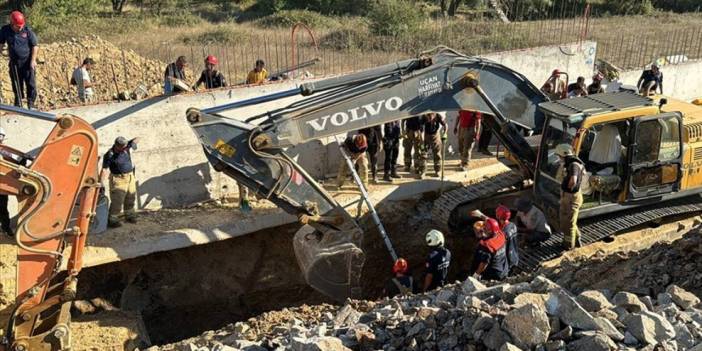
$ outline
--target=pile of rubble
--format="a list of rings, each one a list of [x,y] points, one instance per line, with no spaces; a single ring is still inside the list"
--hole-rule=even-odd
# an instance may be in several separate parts
[[[163,74],[166,64],[162,62],[145,58],[130,50],[124,50],[96,36],[88,36],[81,38],[74,38],[66,42],[54,43],[40,46],[36,76],[38,91],[38,108],[50,109],[79,103],[76,86],[69,85],[73,70],[81,64],[84,58],[92,57],[96,62],[91,73],[97,100],[102,102],[122,99],[142,98],[162,93]],[[7,56],[0,56],[0,89],[2,101],[9,103],[13,102],[12,83],[4,67],[8,67]]]
[[[531,350],[553,351],[560,350],[589,351],[630,350],[702,350],[702,310],[697,309],[701,299],[673,284],[654,298],[629,293],[604,290],[587,290],[575,296],[544,276],[538,276],[528,282],[487,287],[473,278],[430,293],[376,301],[350,301],[341,308],[327,305],[269,313],[176,344],[150,348],[151,351],[193,350],[298,350],[302,351],[371,350],[496,350],[504,351]],[[275,317],[281,314],[287,316],[284,320]]]

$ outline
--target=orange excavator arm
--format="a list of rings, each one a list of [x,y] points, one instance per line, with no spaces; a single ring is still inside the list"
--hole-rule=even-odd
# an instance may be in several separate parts
[[[18,252],[16,297],[15,306],[6,330],[4,345],[6,350],[20,351],[33,350],[62,350],[70,347],[70,303],[75,298],[78,274],[82,267],[82,256],[91,218],[94,214],[99,190],[97,145],[97,135],[92,126],[78,117],[67,115],[54,117],[55,126],[33,159],[21,152],[0,144],[0,194],[16,196],[19,204],[15,239]],[[0,108],[39,118],[50,119],[53,115],[6,106]],[[67,277],[60,281],[56,281],[61,265],[67,259]],[[70,257],[63,254],[69,242],[71,246]]]

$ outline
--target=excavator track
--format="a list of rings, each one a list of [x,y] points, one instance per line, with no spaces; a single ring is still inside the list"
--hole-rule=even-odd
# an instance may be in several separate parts
[[[698,213],[702,213],[702,198],[698,196],[692,196],[677,200],[669,201],[645,207],[639,207],[628,210],[578,221],[581,234],[581,242],[583,246],[588,245],[631,228],[648,223],[655,220],[671,216]],[[534,248],[520,248],[520,268],[525,271],[533,271],[540,267],[541,263],[559,257],[563,251],[562,242],[564,236],[560,233],[554,233],[549,240]]]
[[[478,182],[449,191],[441,195],[438,199],[434,201],[432,209],[432,218],[439,229],[445,232],[452,232],[451,227],[454,220],[452,216],[454,209],[463,204],[471,202],[494,195],[501,191],[518,187],[524,179],[523,176],[512,171],[504,171],[491,176]]]

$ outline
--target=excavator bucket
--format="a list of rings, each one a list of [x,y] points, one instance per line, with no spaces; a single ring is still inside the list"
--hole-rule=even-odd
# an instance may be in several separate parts
[[[218,115],[204,113],[196,109],[190,109],[187,118],[200,142],[209,161],[215,170],[223,172],[262,197],[268,199],[287,212],[297,216],[304,225],[294,236],[294,250],[304,277],[309,285],[328,296],[340,301],[357,295],[364,258],[361,248],[362,230],[350,215],[294,161],[280,149],[252,150],[252,138],[261,131],[256,126]]]

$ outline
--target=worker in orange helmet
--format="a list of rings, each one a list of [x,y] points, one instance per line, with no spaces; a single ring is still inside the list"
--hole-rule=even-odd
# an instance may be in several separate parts
[[[506,246],[506,238],[499,226],[499,223],[494,218],[488,218],[484,221],[479,221],[474,224],[475,237],[479,240],[471,269],[474,278],[485,280],[502,280],[508,276],[509,269]]]
[[[226,86],[226,82],[223,74],[215,69],[215,67],[218,63],[218,59],[212,55],[208,55],[205,60],[205,70],[203,70],[200,77],[197,82],[192,86],[193,90],[197,90],[200,85],[204,83],[206,89],[220,88]]]
[[[500,204],[496,209],[496,218],[500,226],[500,228],[505,235],[507,248],[507,256],[510,272],[519,264],[518,241],[518,231],[515,223],[510,222],[511,214],[511,210],[506,206]]]
[[[392,297],[400,295],[408,295],[415,292],[413,277],[408,272],[409,268],[408,263],[404,258],[398,258],[393,265],[392,270],[394,277],[387,282],[384,292],[384,296]]]
[[[10,14],[10,23],[0,28],[0,49],[7,43],[9,56],[9,72],[12,83],[12,88],[15,98],[14,102],[16,106],[23,106],[22,100],[26,95],[27,101],[27,107],[31,109],[35,107],[35,103],[37,96],[37,92],[35,74],[35,70],[37,65],[38,47],[38,43],[37,36],[26,23],[24,15],[19,11],[12,11]]]

